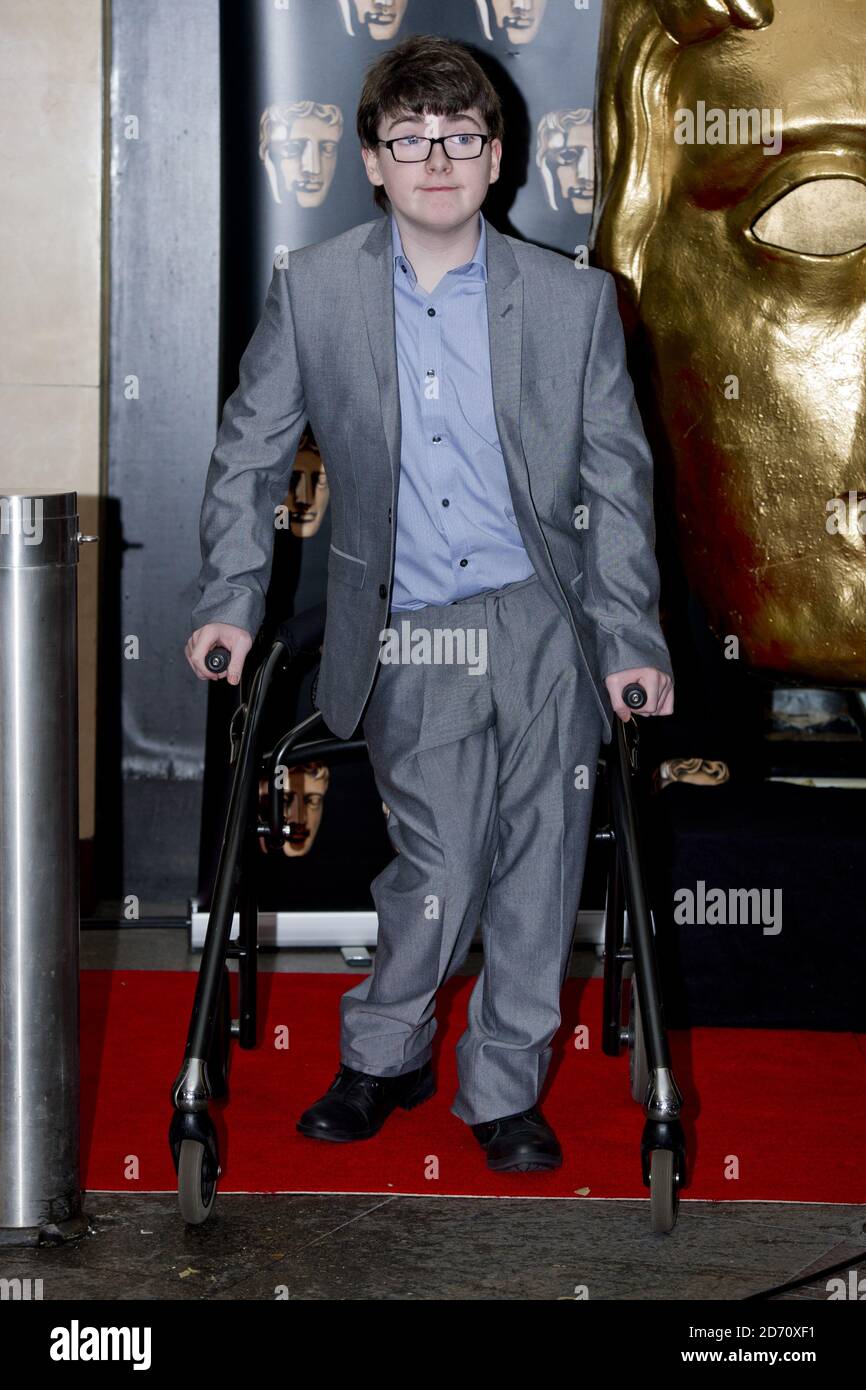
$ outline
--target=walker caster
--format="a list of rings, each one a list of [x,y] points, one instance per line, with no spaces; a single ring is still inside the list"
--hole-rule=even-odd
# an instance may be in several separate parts
[[[186,1223],[192,1225],[202,1224],[209,1217],[215,1201],[218,1179],[222,1171],[219,1163],[216,1131],[206,1109],[193,1112],[176,1111],[171,1122],[169,1138],[178,1179],[178,1198],[181,1215]]]
[[[194,1140],[183,1140],[181,1144],[178,1172],[178,1196],[181,1215],[186,1223],[192,1225],[202,1224],[209,1216],[214,1205],[219,1168],[212,1174],[205,1145]]]
[[[675,1154],[670,1149],[655,1149],[650,1152],[650,1203],[651,1229],[656,1233],[669,1233],[675,1225],[679,1204],[679,1186],[678,1175],[675,1169]]]

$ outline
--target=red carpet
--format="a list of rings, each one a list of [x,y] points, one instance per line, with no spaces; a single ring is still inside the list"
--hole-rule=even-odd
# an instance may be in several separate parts
[[[643,1111],[629,1097],[627,1056],[608,1058],[600,1049],[601,981],[568,980],[563,997],[563,1019],[541,1103],[563,1146],[564,1166],[552,1173],[494,1175],[469,1128],[449,1111],[457,1088],[454,1047],[463,1029],[473,977],[454,978],[440,992],[434,1057],[439,1089],[434,1098],[408,1113],[397,1109],[374,1140],[334,1145],[296,1134],[295,1118],[328,1087],[338,1066],[338,999],[361,976],[269,973],[260,976],[260,1045],[247,1053],[233,1044],[229,1102],[213,1107],[223,1165],[220,1192],[355,1192],[451,1195],[647,1198],[639,1167]],[[675,1074],[683,1096],[690,1183],[682,1199],[797,1201],[858,1204],[866,1201],[866,1035],[700,1028],[669,1033]],[[85,971],[82,975],[82,1165],[86,1191],[175,1191],[176,1181],[167,1140],[171,1109],[169,1094],[182,1058],[195,980],[191,972]],[[577,1024],[588,1025],[590,1048],[576,1051],[572,1043]],[[274,1046],[275,1035],[287,1029],[289,1048]]]

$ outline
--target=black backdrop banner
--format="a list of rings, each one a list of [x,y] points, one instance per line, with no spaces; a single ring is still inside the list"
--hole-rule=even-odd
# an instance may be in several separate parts
[[[319,242],[379,215],[355,134],[355,113],[366,69],[388,48],[413,33],[434,33],[467,43],[501,94],[505,118],[502,170],[484,205],[484,213],[499,230],[574,257],[588,242],[593,193],[593,99],[601,0],[537,0],[531,5],[503,0],[245,0],[221,5],[222,199],[221,267],[222,319],[221,401],[237,385],[239,360],[260,315],[275,262],[284,251]],[[260,906],[265,909],[371,911],[369,884],[393,853],[366,758],[291,769],[285,811],[294,831],[283,855],[262,855]],[[276,520],[274,558],[265,623],[252,656],[257,660],[274,622],[319,603],[325,595],[329,533],[327,464],[309,431],[301,441],[289,495]],[[240,695],[222,682],[211,685],[198,903],[209,903],[227,796],[227,725]],[[309,670],[289,690],[273,690],[268,743],[312,710]]]

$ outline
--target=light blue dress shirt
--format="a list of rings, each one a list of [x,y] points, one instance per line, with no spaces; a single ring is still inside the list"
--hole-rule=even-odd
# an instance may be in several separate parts
[[[487,311],[487,241],[485,221],[479,210],[479,238],[472,260],[445,273],[430,294],[417,284],[416,274],[405,256],[396,219],[391,213],[396,342],[402,427],[400,475],[397,503],[393,608],[412,610],[430,604],[441,605],[530,576],[535,572],[517,527],[493,406]]]

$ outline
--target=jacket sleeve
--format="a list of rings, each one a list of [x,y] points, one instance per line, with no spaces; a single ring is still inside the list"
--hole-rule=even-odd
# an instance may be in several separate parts
[[[582,499],[589,507],[585,542],[582,605],[595,627],[598,662],[602,678],[632,667],[650,666],[672,675],[671,659],[659,622],[659,576],[655,553],[655,525],[653,511],[653,460],[640,418],[626,361],[625,339],[617,305],[614,277],[604,271],[588,356],[583,399],[583,440],[580,465]]]
[[[192,614],[194,629],[211,622],[223,622],[246,629],[254,638],[262,622],[273,560],[275,508],[286,499],[298,446],[307,419],[291,309],[289,268],[274,268],[261,317],[240,361],[238,386],[225,404],[208,470],[200,518],[201,569],[197,580],[202,595]]]

